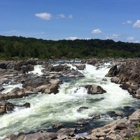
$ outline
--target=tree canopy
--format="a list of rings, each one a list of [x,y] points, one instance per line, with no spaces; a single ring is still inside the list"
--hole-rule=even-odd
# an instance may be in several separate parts
[[[45,40],[41,39],[20,37],[14,36],[8,37],[4,36],[0,36],[0,59],[10,59],[19,58],[17,59],[36,58],[42,59],[51,58],[64,58],[62,57],[69,58],[91,58],[89,57],[105,58],[109,57],[114,58],[121,58],[119,57],[126,58],[133,58],[140,57],[140,44],[138,43],[134,43],[122,42],[120,41],[116,42],[112,40],[105,40],[95,39],[85,40],[81,39],[73,40],[60,40],[56,41],[50,40]]]

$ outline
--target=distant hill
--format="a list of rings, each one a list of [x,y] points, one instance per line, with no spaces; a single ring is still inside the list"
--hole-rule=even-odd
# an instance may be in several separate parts
[[[102,40],[98,39],[84,40],[76,39],[78,40],[60,40],[56,41],[31,38],[19,37],[14,36],[8,37],[4,36],[0,36],[0,59],[12,59],[17,58],[17,59],[36,58],[42,59],[49,58],[91,58],[89,57],[105,58],[109,57],[114,58],[121,58],[119,57],[125,58],[129,58],[140,57],[140,44],[138,43],[134,43],[122,42],[120,41],[116,42],[112,40]]]

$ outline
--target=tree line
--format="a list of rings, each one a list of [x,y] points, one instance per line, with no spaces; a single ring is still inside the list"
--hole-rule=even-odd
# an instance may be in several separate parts
[[[74,40],[60,40],[56,41],[52,40],[46,40],[33,38],[29,38],[13,36],[0,36],[0,59],[27,59],[32,57],[33,58],[46,59],[53,58],[91,58],[89,57],[105,58],[109,57],[114,58],[135,58],[140,57],[140,44],[138,43],[134,43],[122,42],[120,41],[116,42],[112,40],[104,40],[96,39],[84,40],[80,39]]]

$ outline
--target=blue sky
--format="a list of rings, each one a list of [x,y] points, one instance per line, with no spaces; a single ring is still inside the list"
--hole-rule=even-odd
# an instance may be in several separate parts
[[[140,0],[0,0],[0,35],[11,36],[15,35],[16,36],[33,37],[38,38],[55,40],[64,39],[113,39],[114,41],[135,42],[140,43]]]

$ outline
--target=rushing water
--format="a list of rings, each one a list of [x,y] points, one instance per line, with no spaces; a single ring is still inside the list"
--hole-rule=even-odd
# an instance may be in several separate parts
[[[76,122],[83,119],[85,120],[89,120],[96,114],[105,114],[110,111],[119,111],[119,112],[123,111],[124,106],[138,107],[139,103],[137,99],[132,98],[127,91],[123,90],[116,84],[110,82],[110,78],[107,78],[107,82],[102,80],[109,69],[107,65],[101,68],[97,69],[93,66],[86,64],[85,70],[81,71],[85,77],[83,78],[72,80],[69,82],[65,82],[61,84],[59,89],[59,93],[55,95],[53,94],[43,94],[39,93],[39,94],[21,98],[19,99],[12,99],[8,101],[17,105],[21,105],[27,102],[31,104],[31,108],[20,108],[16,107],[14,111],[11,113],[0,116],[0,134],[1,138],[6,135],[13,133],[24,132],[36,131],[40,129],[43,130],[51,129],[52,124],[63,124],[68,127],[72,127],[76,126]],[[91,95],[87,94],[87,90],[83,87],[90,84],[96,84],[100,86],[107,91],[107,93],[95,95]],[[93,128],[104,124],[113,120],[114,119],[110,117],[105,115],[101,115],[104,116],[97,120],[92,121],[86,126],[89,128]],[[41,75],[42,74],[40,70],[42,68],[37,66],[33,73],[37,73]],[[89,107],[81,111],[77,110],[81,107]],[[17,85],[20,86],[22,85]]]

